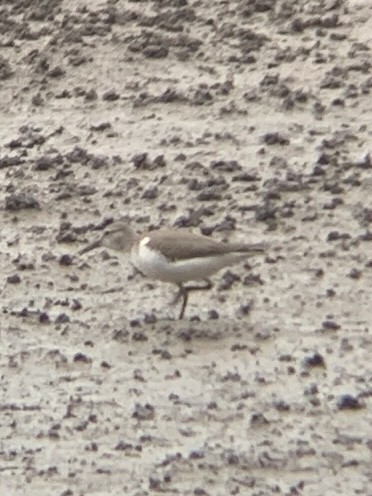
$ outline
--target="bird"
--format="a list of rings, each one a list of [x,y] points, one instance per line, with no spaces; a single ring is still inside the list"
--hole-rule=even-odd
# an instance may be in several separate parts
[[[183,319],[190,292],[210,290],[213,285],[209,278],[224,267],[230,266],[254,255],[261,255],[266,251],[265,243],[226,243],[182,229],[163,229],[147,231],[140,234],[136,233],[126,221],[119,220],[107,225],[101,237],[79,251],[80,256],[96,248],[103,247],[130,255],[130,261],[136,270],[144,276],[152,279],[175,284],[178,288],[178,292],[174,300],[176,304],[182,297],[182,303],[178,319]],[[204,281],[204,286],[184,286],[187,281]]]

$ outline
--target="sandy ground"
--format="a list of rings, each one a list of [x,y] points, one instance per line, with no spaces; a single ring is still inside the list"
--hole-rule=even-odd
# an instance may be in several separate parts
[[[11,0],[0,2],[0,52],[1,302],[0,493],[8,495],[146,495],[160,493],[184,495],[372,495],[372,369],[371,365],[372,203],[372,5],[370,1],[316,0],[189,1],[185,0],[129,1]],[[266,257],[219,272],[212,292],[192,295],[184,322],[175,320],[178,309],[170,305],[174,288],[135,276],[124,258],[102,249],[79,257],[77,251],[98,236],[109,219],[127,217],[137,230],[167,226],[192,229],[218,239],[264,241],[270,246]]]

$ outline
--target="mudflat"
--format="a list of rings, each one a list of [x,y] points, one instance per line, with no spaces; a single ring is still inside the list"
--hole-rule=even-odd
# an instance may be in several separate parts
[[[371,492],[372,406],[371,328],[372,244],[372,98],[372,5],[368,0],[252,1],[46,1],[11,0],[0,4],[0,158],[1,216],[0,437],[0,493],[8,495],[212,495],[367,495]],[[175,290],[170,285],[141,278],[122,255],[102,249],[79,257],[78,251],[99,236],[109,221],[126,218],[137,231],[161,227],[185,229],[231,242],[266,242],[268,254],[217,273],[212,291],[191,295],[184,321],[177,321],[178,309],[170,305]]]

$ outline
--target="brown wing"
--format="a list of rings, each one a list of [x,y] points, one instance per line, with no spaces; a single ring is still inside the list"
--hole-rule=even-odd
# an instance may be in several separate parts
[[[144,234],[152,238],[148,243],[149,247],[162,253],[164,256],[173,261],[194,258],[199,258],[235,252],[260,253],[264,251],[263,244],[251,245],[240,243],[229,244],[220,242],[208,237],[197,235],[187,231],[159,230]]]

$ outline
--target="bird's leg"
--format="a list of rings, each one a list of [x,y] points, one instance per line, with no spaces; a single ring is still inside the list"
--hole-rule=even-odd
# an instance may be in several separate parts
[[[183,300],[181,310],[179,316],[179,320],[181,320],[183,319],[185,310],[187,305],[188,299],[188,293],[187,289],[182,286],[180,288],[180,294],[179,292],[180,297],[183,296]]]
[[[146,277],[144,273],[139,270],[135,265],[130,262],[130,264],[133,269],[133,273],[132,278],[136,276],[138,274],[142,276],[142,277]]]
[[[187,305],[189,293],[193,291],[202,291],[211,289],[213,285],[211,281],[209,279],[205,279],[206,285],[204,286],[191,286],[185,287],[181,285],[179,285],[180,290],[176,297],[176,301],[178,301],[181,296],[183,296],[183,301],[180,314],[179,316],[179,320],[183,319],[184,313]]]
[[[179,290],[176,295],[173,301],[172,300],[172,304],[176,304],[180,299],[182,297],[183,299],[181,309],[179,316],[180,321],[183,318],[188,298],[188,294],[184,287],[183,286],[181,282],[178,286]]]
[[[178,291],[171,303],[173,305],[177,304],[183,294],[184,290],[182,284],[182,283],[178,285],[179,290]]]

